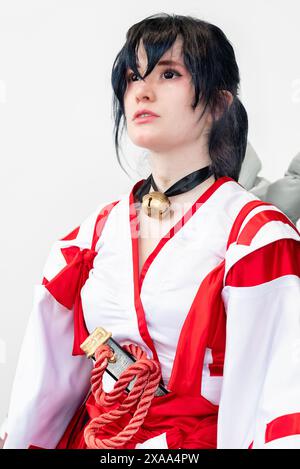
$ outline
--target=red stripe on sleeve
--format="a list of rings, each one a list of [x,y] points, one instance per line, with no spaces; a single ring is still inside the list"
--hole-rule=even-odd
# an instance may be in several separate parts
[[[300,242],[293,239],[280,239],[258,249],[242,258],[233,265],[226,276],[225,285],[240,287],[248,287],[258,285],[275,279],[285,275],[296,275],[300,277]]]
[[[279,417],[268,423],[267,426],[265,436],[265,444],[273,440],[289,436],[300,434],[300,413],[293,413],[291,414],[287,414]]]
[[[237,244],[247,245],[251,244],[252,240],[259,230],[267,223],[271,221],[280,221],[291,226],[295,231],[296,233],[300,234],[294,224],[281,212],[274,210],[264,210],[264,211],[257,213],[246,225],[243,229],[238,238]]]
[[[79,226],[76,228],[71,232],[63,238],[61,238],[61,241],[70,240],[75,240],[78,234],[80,226]]]
[[[265,205],[266,206],[271,205],[271,204],[258,200],[254,200],[249,202],[241,209],[234,222],[227,242],[227,250],[232,243],[236,242],[240,229],[244,220],[249,213],[253,210],[259,206]]]
[[[110,204],[106,205],[101,211],[96,220],[95,224],[94,229],[91,246],[91,249],[94,250],[101,234],[104,227],[108,218],[108,216],[115,205],[119,203],[119,201],[115,201]]]

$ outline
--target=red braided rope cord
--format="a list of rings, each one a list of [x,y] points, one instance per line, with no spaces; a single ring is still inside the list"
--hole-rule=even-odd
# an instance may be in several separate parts
[[[124,371],[116,382],[112,391],[106,394],[102,386],[102,378],[108,363],[108,359],[112,357],[113,353],[109,346],[105,345],[99,346],[95,353],[96,362],[91,377],[91,390],[97,404],[108,406],[114,405],[124,392],[129,383],[136,377],[136,380],[133,387],[119,407],[112,410],[92,419],[86,427],[84,431],[84,438],[88,449],[115,449],[120,447],[127,443],[140,428],[144,421],[161,378],[161,372],[160,367],[157,361],[148,358],[145,352],[138,346],[134,344],[123,345],[123,348],[135,357],[137,360]],[[127,426],[114,436],[110,438],[97,438],[97,432],[104,426],[120,418],[137,404],[137,406],[132,417]]]

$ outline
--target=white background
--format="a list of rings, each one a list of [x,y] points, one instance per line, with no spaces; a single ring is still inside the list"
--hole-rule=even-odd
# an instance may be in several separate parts
[[[41,280],[41,271],[51,243],[71,231],[103,201],[111,201],[130,188],[140,176],[131,170],[132,180],[118,166],[113,146],[112,95],[110,76],[113,60],[124,43],[126,31],[131,25],[152,14],[162,12],[196,16],[219,26],[224,31],[234,48],[241,75],[241,98],[247,110],[249,119],[249,139],[264,164],[259,175],[272,181],[282,177],[292,158],[300,149],[299,125],[300,119],[300,67],[299,56],[300,34],[300,3],[296,0],[261,0],[159,1],[143,2],[134,0],[105,2],[98,0],[5,0],[0,5],[0,136],[1,270],[0,363],[0,422],[6,414],[13,377],[24,330],[31,308],[33,285]],[[129,146],[125,155],[134,168],[142,151]]]

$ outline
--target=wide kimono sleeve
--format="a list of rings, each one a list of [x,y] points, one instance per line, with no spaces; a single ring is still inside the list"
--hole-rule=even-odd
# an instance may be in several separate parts
[[[96,253],[92,246],[97,228],[97,220],[101,224],[100,214],[106,204],[102,204],[79,226],[68,235],[53,244],[44,267],[41,282],[34,287],[33,304],[20,352],[12,389],[6,428],[7,437],[3,448],[29,448],[31,445],[49,449],[55,448],[76,410],[86,397],[90,384],[90,373],[93,365],[79,348],[81,341],[88,335],[83,317],[80,299],[80,291],[91,267]]]
[[[218,419],[218,448],[300,448],[300,236],[295,226],[277,207],[270,205],[257,207],[248,214],[242,224],[236,241],[228,247],[225,260],[225,274],[222,292],[222,297],[227,315],[224,372]]]

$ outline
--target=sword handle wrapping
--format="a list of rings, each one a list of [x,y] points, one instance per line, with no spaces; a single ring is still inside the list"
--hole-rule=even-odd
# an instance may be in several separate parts
[[[112,334],[104,329],[99,327],[94,330],[94,332],[81,344],[80,348],[86,353],[87,357],[96,360],[94,355],[98,347],[103,344],[107,344],[112,349],[114,353],[113,359],[109,360],[106,369],[110,376],[117,381],[124,370],[125,370],[136,361],[135,357],[123,349],[115,340],[111,338]],[[168,394],[169,392],[164,386],[160,384],[155,392],[155,396],[162,396]],[[126,389],[129,392],[132,388],[137,378],[134,378],[128,385]]]

